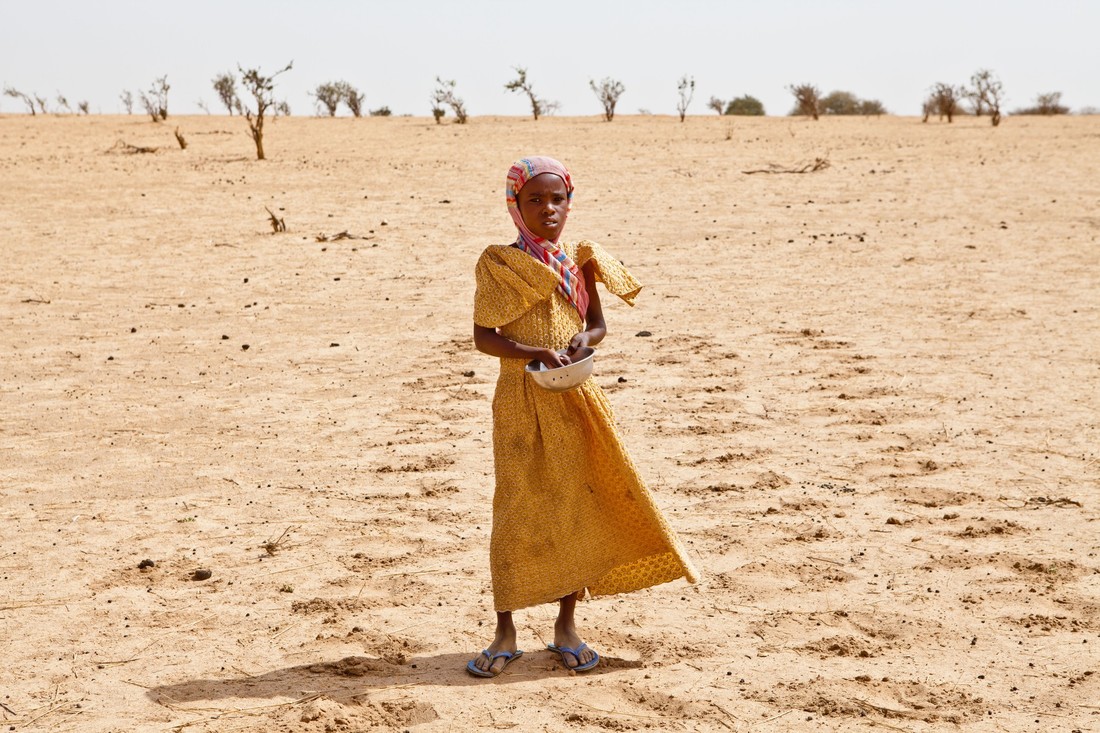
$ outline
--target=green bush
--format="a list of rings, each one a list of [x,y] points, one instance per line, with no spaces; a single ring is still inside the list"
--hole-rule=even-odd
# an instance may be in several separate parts
[[[764,105],[757,99],[750,95],[745,95],[732,99],[726,106],[724,114],[728,115],[751,116],[765,116],[765,110]]]
[[[821,107],[824,114],[831,115],[880,115],[885,113],[885,108],[879,100],[861,100],[855,94],[845,91],[833,91],[821,100]]]

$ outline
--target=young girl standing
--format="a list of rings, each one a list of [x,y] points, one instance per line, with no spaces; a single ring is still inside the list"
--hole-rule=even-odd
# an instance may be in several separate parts
[[[535,384],[523,367],[535,358],[550,368],[565,366],[577,350],[600,343],[607,334],[596,282],[631,305],[642,286],[621,264],[593,242],[559,243],[574,191],[568,170],[553,158],[531,157],[518,160],[508,172],[505,200],[519,234],[514,244],[489,246],[477,261],[473,337],[478,350],[501,359],[493,406],[493,439],[496,477],[490,559],[497,622],[494,641],[466,667],[471,674],[492,678],[520,654],[512,611],[557,600],[560,605],[550,648],[567,668],[582,672],[597,666],[600,656],[583,642],[574,624],[574,608],[586,590],[593,595],[622,593],[682,578],[695,583],[696,573],[637,473],[617,434],[608,400],[592,379],[567,392],[550,392]]]

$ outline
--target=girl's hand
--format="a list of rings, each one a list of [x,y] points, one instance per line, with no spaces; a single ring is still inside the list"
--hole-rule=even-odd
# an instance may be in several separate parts
[[[571,340],[568,349],[567,354],[571,356],[576,354],[581,349],[589,345],[591,338],[591,334],[587,331],[582,331],[574,336]]]
[[[551,349],[544,349],[538,356],[539,360],[549,369],[553,369],[563,367],[573,362],[568,355],[560,354]]]

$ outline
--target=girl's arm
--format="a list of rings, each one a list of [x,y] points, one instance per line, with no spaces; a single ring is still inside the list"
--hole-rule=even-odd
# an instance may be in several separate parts
[[[589,300],[586,316],[586,330],[582,331],[574,336],[570,343],[568,353],[572,354],[585,346],[594,346],[600,343],[606,335],[606,327],[595,279],[594,271],[595,263],[591,260],[582,267]]]
[[[560,355],[553,350],[534,347],[518,343],[499,334],[496,329],[482,326],[475,324],[473,332],[475,347],[483,353],[500,358],[524,359],[525,360],[538,359],[549,369],[557,368],[572,363],[568,356]]]

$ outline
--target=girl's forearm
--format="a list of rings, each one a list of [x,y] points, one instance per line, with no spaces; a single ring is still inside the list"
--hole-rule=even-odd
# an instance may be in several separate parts
[[[474,325],[474,339],[475,347],[481,352],[494,357],[516,359],[538,359],[546,364],[548,360],[552,362],[558,357],[552,350],[525,345],[500,335],[495,329]],[[561,366],[560,360],[553,366]]]

